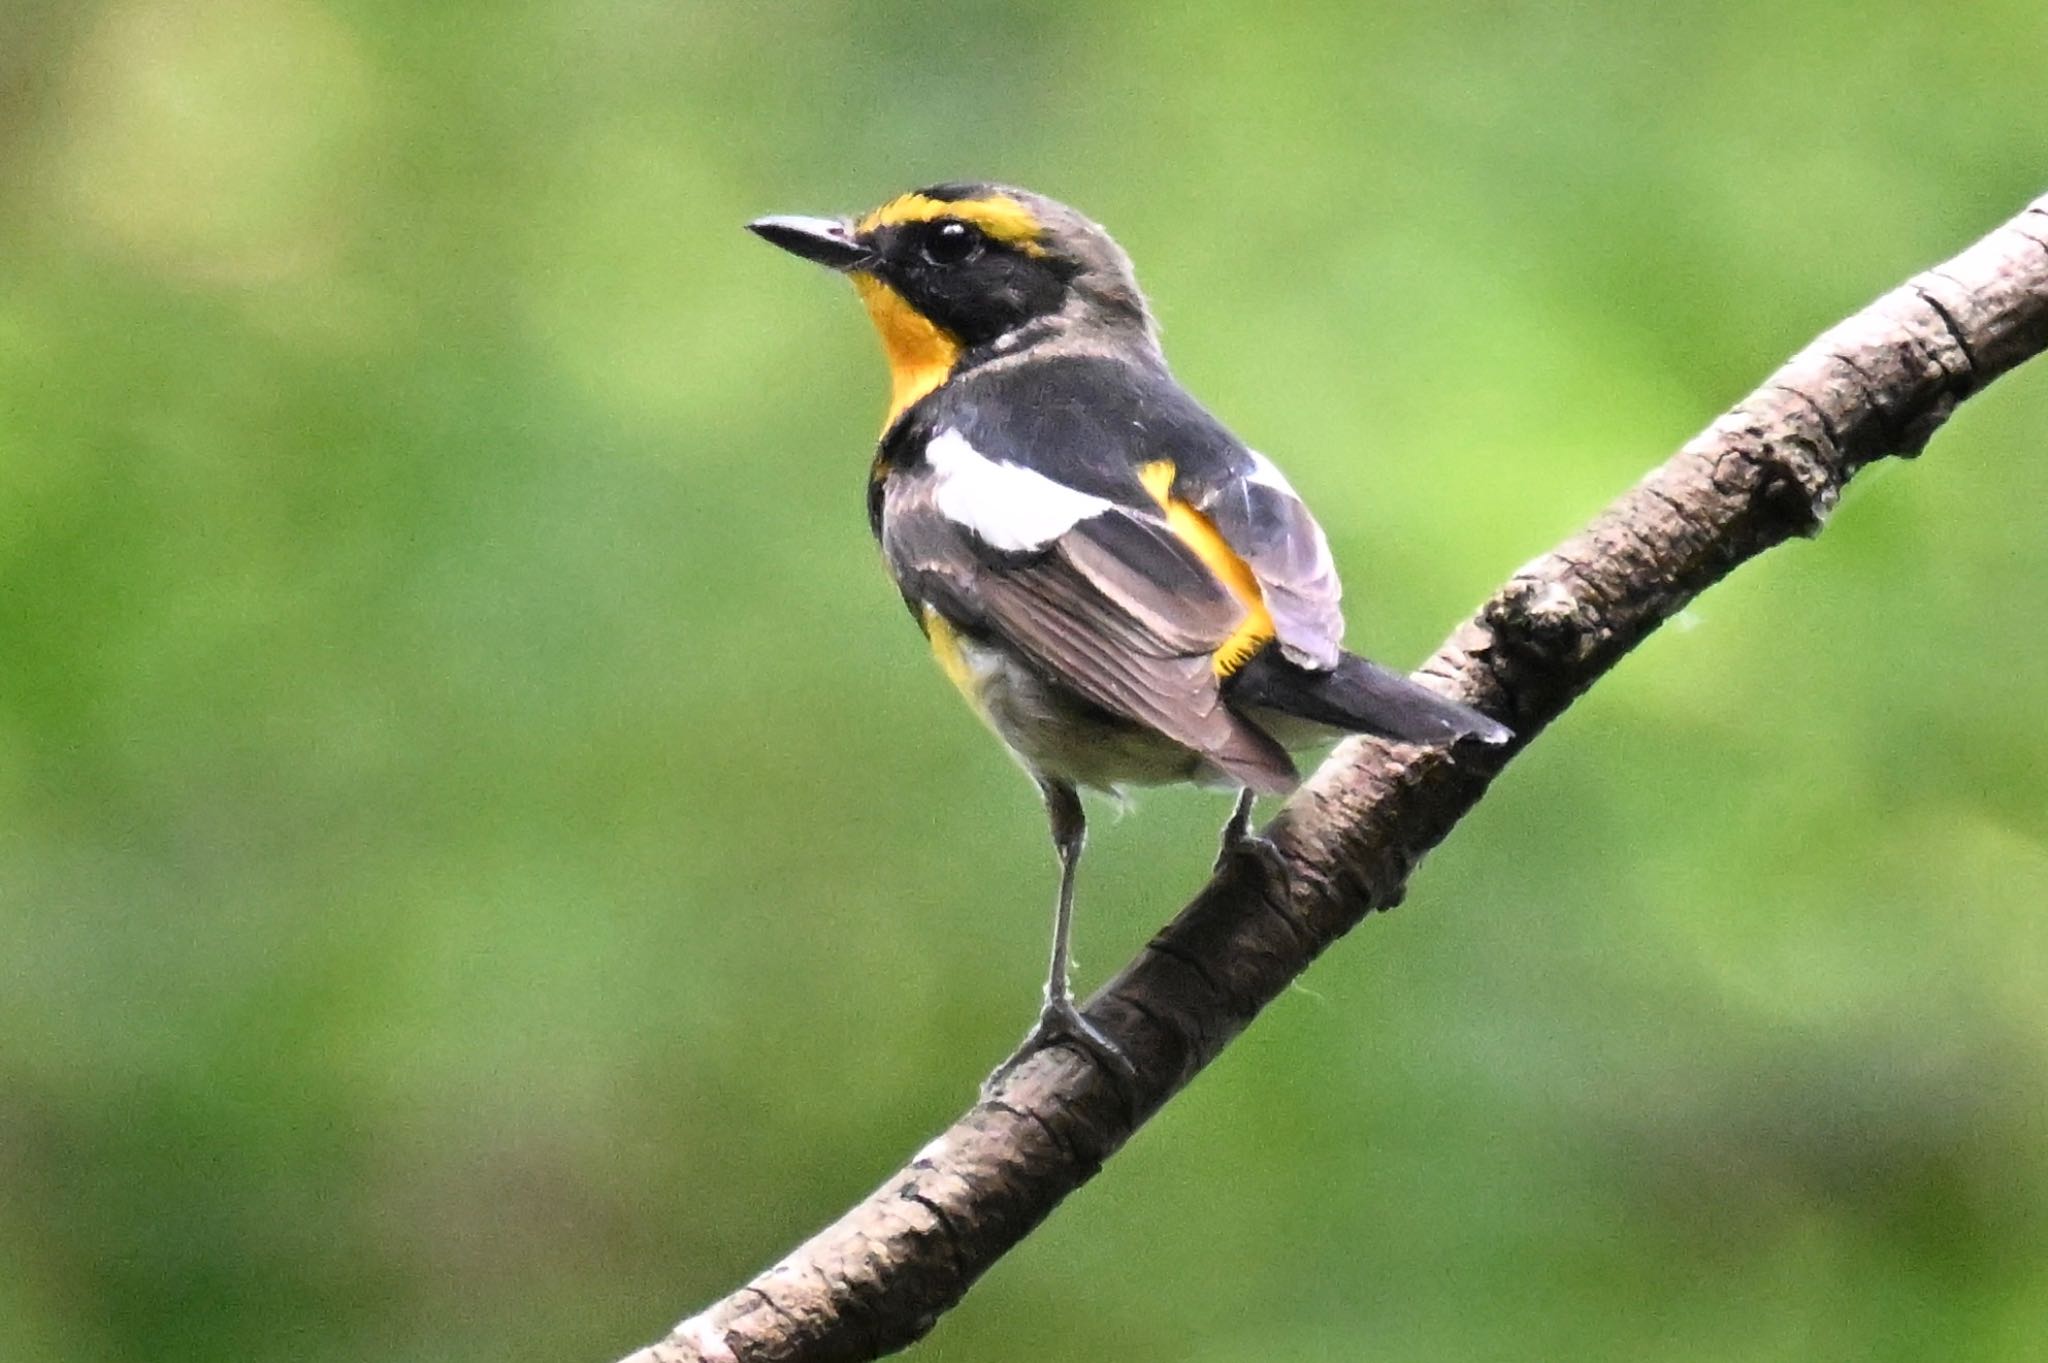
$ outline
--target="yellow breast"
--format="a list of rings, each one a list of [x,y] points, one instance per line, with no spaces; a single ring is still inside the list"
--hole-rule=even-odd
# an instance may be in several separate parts
[[[986,719],[987,715],[982,702],[980,684],[975,670],[966,656],[958,632],[951,623],[929,605],[922,609],[922,622],[932,653],[942,672],[972,707]]]

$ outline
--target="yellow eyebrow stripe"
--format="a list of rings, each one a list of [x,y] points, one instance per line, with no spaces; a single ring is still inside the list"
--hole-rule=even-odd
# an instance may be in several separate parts
[[[915,193],[902,195],[868,214],[857,225],[862,234],[890,226],[952,218],[972,224],[992,239],[1017,247],[1028,255],[1043,256],[1044,248],[1038,244],[1044,227],[1026,205],[1006,194],[968,200],[947,201]]]
[[[1219,680],[1231,675],[1277,634],[1256,576],[1248,563],[1236,553],[1202,511],[1170,494],[1178,466],[1169,459],[1144,464],[1139,470],[1140,481],[1165,514],[1170,529],[1248,610],[1245,618],[1212,655],[1212,666]]]

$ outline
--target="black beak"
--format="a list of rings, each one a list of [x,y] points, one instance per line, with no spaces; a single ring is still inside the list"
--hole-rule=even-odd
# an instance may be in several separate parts
[[[748,229],[770,243],[800,257],[839,271],[854,270],[870,259],[870,250],[858,241],[849,225],[839,220],[814,217],[779,215],[760,218],[747,224]]]

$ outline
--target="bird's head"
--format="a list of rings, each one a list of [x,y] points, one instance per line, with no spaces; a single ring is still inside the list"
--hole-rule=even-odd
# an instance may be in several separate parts
[[[1153,324],[1126,254],[1101,227],[1065,205],[1022,189],[983,183],[948,183],[901,195],[859,218],[765,217],[747,224],[757,235],[789,252],[849,275],[879,331],[892,374],[891,419],[944,381],[961,365],[1055,339],[1156,355]]]

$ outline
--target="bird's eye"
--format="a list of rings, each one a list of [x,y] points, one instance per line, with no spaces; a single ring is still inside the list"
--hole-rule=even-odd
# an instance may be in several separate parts
[[[921,254],[928,263],[938,266],[949,266],[963,263],[978,253],[981,246],[980,234],[967,224],[956,220],[942,220],[926,234],[921,245]]]

